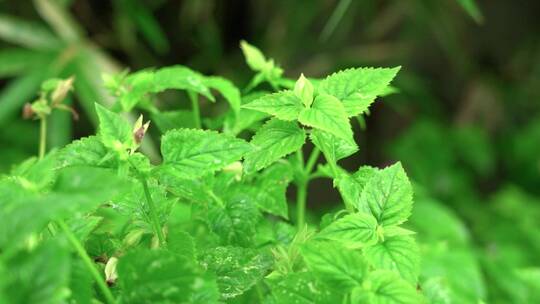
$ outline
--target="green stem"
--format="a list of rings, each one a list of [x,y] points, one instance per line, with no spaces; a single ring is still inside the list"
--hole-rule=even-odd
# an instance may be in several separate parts
[[[308,183],[306,178],[305,180],[300,181],[297,186],[297,226],[299,229],[304,226],[305,222],[305,211],[306,207],[307,191],[307,187]]]
[[[96,268],[93,262],[80,242],[67,225],[63,220],[59,220],[57,223],[67,237],[69,241],[77,253],[83,261],[88,270],[93,277],[104,296],[107,304],[112,304],[116,303],[116,302],[104,279],[100,274]]]
[[[40,117],[40,129],[39,148],[39,159],[42,159],[45,155],[46,148],[47,134],[47,123],[46,118],[47,117],[44,116]]]
[[[146,179],[142,176],[141,175],[140,180],[143,186],[150,213],[151,219],[158,238],[159,242],[161,246],[165,246],[166,244],[165,238],[160,224],[155,205],[151,196]]]
[[[188,95],[191,102],[192,110],[193,117],[196,128],[202,128],[202,126],[200,116],[200,112],[197,95],[195,92],[189,91],[188,90]]]
[[[314,147],[311,153],[307,163],[305,169],[306,174],[310,175],[320,155],[320,151],[321,152],[317,147]]]

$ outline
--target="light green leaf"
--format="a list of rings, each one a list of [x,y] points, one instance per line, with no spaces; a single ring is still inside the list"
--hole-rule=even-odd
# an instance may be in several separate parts
[[[355,287],[361,284],[366,271],[366,263],[359,252],[351,250],[332,242],[333,243],[313,243],[304,245],[301,249],[301,254],[308,268],[318,279],[329,287],[346,293]]]
[[[272,115],[282,120],[290,121],[298,119],[299,115],[303,108],[301,100],[291,91],[282,91],[280,92],[266,95],[242,106],[244,108],[258,111]]]
[[[261,71],[265,69],[266,65],[266,59],[262,52],[259,49],[243,40],[240,42],[240,46],[244,55],[246,62],[251,69],[255,71]]]
[[[319,93],[332,95],[341,101],[349,117],[356,116],[365,112],[377,96],[382,95],[392,80],[400,70],[400,66],[395,68],[361,68],[349,69],[332,74],[319,83]]]
[[[353,141],[353,133],[345,109],[340,101],[331,95],[319,94],[315,99],[310,109],[303,108],[298,118],[299,122],[305,125],[326,131],[338,137],[348,141]]]
[[[375,243],[377,240],[377,221],[372,215],[364,213],[357,213],[353,214],[350,214],[333,222],[324,228],[317,236],[318,238],[322,238],[330,240],[338,241],[348,246],[363,246]]]
[[[117,267],[118,275],[118,282],[123,291],[121,295],[122,302],[133,303],[187,303],[193,293],[193,288],[197,278],[196,267],[188,261],[170,252],[163,250],[140,250],[123,255],[120,259]]]
[[[300,149],[304,143],[306,135],[304,130],[300,128],[296,122],[289,122],[276,119],[272,119],[265,124],[253,137],[250,143],[252,144],[253,150],[246,154],[244,164],[246,172],[253,172],[264,168],[281,158]]]
[[[321,150],[325,157],[327,161],[336,164],[339,160],[347,157],[357,152],[358,151],[358,147],[355,142],[350,140],[346,140],[336,136],[331,133],[316,129],[313,129],[310,135],[310,138],[314,145]]]
[[[201,265],[206,269],[216,274],[218,284],[222,299],[227,299],[236,297],[244,293],[260,281],[267,273],[273,262],[271,256],[254,249],[238,247],[232,247],[222,247],[212,248],[201,254]]]
[[[134,141],[132,130],[132,128],[128,122],[122,118],[119,114],[115,113],[96,103],[95,106],[99,121],[99,136],[104,145],[114,150],[120,150],[129,148],[133,145]]]
[[[301,75],[295,84],[294,91],[295,95],[301,100],[305,107],[309,108],[311,105],[313,101],[314,93],[314,88],[311,82],[301,74]]]
[[[386,271],[376,271],[369,274],[367,280],[362,287],[359,287],[354,290],[351,296],[351,303],[391,304],[415,304],[422,303],[420,297],[417,292],[415,286],[414,287],[394,273]]]
[[[413,193],[411,184],[400,162],[397,163],[382,170],[372,177],[363,189],[360,198],[358,205],[358,209],[372,214],[380,224],[385,226],[401,224],[407,220],[411,213],[412,209],[412,197]]]
[[[155,91],[155,75],[154,71],[148,70],[143,70],[131,74],[126,77],[124,81],[126,87],[128,87],[127,91],[119,96],[119,100],[123,110],[127,112],[132,109],[149,93]]]
[[[212,172],[219,170],[240,159],[244,154],[250,150],[250,145],[243,140],[224,135],[214,131],[209,131],[190,129],[180,129],[167,132],[162,138],[161,149],[164,161],[163,164],[164,169],[173,169],[178,177],[193,178]]]
[[[8,77],[23,74],[29,72],[33,67],[45,65],[53,60],[53,54],[38,52],[32,50],[19,48],[5,48],[0,51],[0,77]]]
[[[393,236],[395,237],[390,237],[379,243],[365,249],[365,255],[367,260],[377,269],[389,270],[397,273],[404,279],[414,286],[416,285],[419,272],[420,260],[420,253],[417,245],[413,238],[408,236]]]

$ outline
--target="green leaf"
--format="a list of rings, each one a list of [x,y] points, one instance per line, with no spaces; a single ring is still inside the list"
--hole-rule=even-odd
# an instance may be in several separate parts
[[[324,304],[341,303],[341,299],[342,295],[339,295],[339,292],[333,293],[318,282],[315,279],[309,272],[301,272],[299,273],[289,273],[287,276],[276,279],[275,282],[270,282],[272,297],[276,304],[281,303],[314,304],[312,303]]]
[[[167,132],[162,138],[161,149],[164,161],[162,166],[166,169],[172,169],[178,177],[193,178],[212,172],[219,170],[240,159],[244,154],[250,150],[250,145],[243,140],[224,135],[214,131],[209,131],[190,129],[180,129]]]
[[[296,122],[289,122],[276,119],[272,119],[265,124],[253,137],[250,143],[253,147],[253,150],[246,154],[244,164],[246,172],[253,172],[264,168],[283,157],[298,150],[303,146],[306,137],[305,132]]]
[[[258,205],[263,211],[288,219],[288,206],[286,196],[286,190],[290,181],[292,180],[293,176],[292,169],[290,165],[282,163],[276,163],[264,170],[256,179],[256,181],[252,188]]]
[[[400,66],[395,68],[361,68],[349,69],[332,74],[319,83],[319,94],[328,94],[334,96],[342,102],[347,114],[349,117],[356,116],[365,112],[377,96],[382,95],[392,80],[400,70]]]
[[[224,78],[215,76],[211,76],[204,79],[204,84],[210,88],[216,90],[226,99],[234,113],[238,114],[240,110],[241,102],[241,95],[239,89],[230,81]]]
[[[375,168],[367,166],[362,166],[358,171],[351,175],[349,174],[341,174],[337,177],[335,177],[335,182],[342,197],[344,201],[347,206],[354,206],[358,208],[356,209],[363,210],[359,207],[360,205],[360,199],[362,191],[365,186],[371,178],[373,176],[378,173],[378,170]]]
[[[263,54],[259,49],[243,40],[239,43],[247,63],[250,68],[255,71],[261,71],[265,69],[266,65],[266,59]]]
[[[370,212],[377,220],[379,224],[387,226],[400,224],[406,221],[410,215],[412,210],[412,195],[413,193],[411,184],[400,162],[381,170],[372,177],[362,191],[358,205],[358,209],[366,212]]]
[[[311,243],[301,247],[301,254],[309,270],[322,282],[333,289],[340,290],[345,293],[362,283],[363,278],[367,270],[365,262],[360,253],[346,248],[335,243]]]
[[[21,251],[15,256],[7,261],[6,275],[0,278],[0,287],[8,299],[10,303],[64,303],[68,295],[67,288],[69,279],[70,267],[70,255],[66,249],[55,243],[47,242],[29,251]]]
[[[154,80],[154,93],[161,92],[168,89],[176,89],[192,91],[202,95],[214,102],[214,98],[209,89],[205,83],[205,76],[184,66],[178,65],[158,69],[155,73]]]
[[[336,136],[331,133],[316,129],[313,129],[310,135],[310,138],[314,145],[321,150],[325,157],[328,162],[336,164],[339,160],[347,157],[357,152],[358,151],[358,147],[354,141],[349,140],[345,140],[341,138]]]
[[[478,23],[483,23],[484,19],[484,17],[475,0],[457,0],[457,1],[466,12]]]
[[[116,166],[114,160],[107,156],[108,150],[97,136],[90,136],[74,141],[59,151],[58,160],[60,168],[72,166],[89,166],[111,168]]]
[[[313,101],[314,93],[314,88],[310,81],[301,74],[301,75],[295,84],[294,91],[295,95],[300,99],[306,108],[310,107]]]
[[[140,250],[126,254],[120,258],[117,268],[118,274],[118,282],[123,291],[121,295],[122,302],[131,303],[186,303],[190,300],[197,277],[196,267],[184,259],[172,253],[162,250]]]
[[[317,236],[317,237],[341,242],[349,247],[352,246],[363,246],[375,243],[377,240],[377,221],[372,215],[364,213],[356,213],[354,214],[350,214],[337,220],[324,228]]]
[[[70,276],[69,288],[71,292],[70,299],[72,302],[80,304],[91,304],[95,297],[94,293],[93,278],[86,267],[84,263],[79,259],[72,259],[71,263]]]
[[[354,290],[351,296],[351,303],[393,304],[415,304],[422,303],[420,297],[416,292],[416,288],[400,278],[394,273],[386,271],[376,271],[369,274],[366,282],[360,287]]]
[[[413,238],[408,236],[395,236],[387,238],[382,242],[369,247],[365,248],[365,255],[368,261],[377,269],[381,269],[393,271],[399,274],[404,279],[413,285],[416,285],[420,267],[420,252]]]
[[[242,106],[244,108],[258,111],[269,114],[283,120],[290,121],[298,119],[299,116],[303,108],[302,101],[291,91],[282,91],[275,93],[266,95]]]
[[[244,293],[260,281],[266,275],[273,263],[271,256],[254,249],[228,246],[230,247],[217,247],[208,250],[201,255],[201,265],[206,269],[216,274],[218,284],[222,299],[227,299],[236,297]]]
[[[239,188],[223,194],[224,197],[216,204],[210,204],[208,212],[208,220],[211,230],[219,236],[224,244],[231,245],[238,245],[247,247],[252,245],[253,239],[256,234],[257,224],[261,218],[261,215],[256,204],[251,197],[248,189]]]
[[[319,94],[315,99],[311,107],[312,108],[302,110],[298,118],[299,122],[307,126],[313,127],[330,133],[338,137],[348,141],[353,141],[353,133],[345,109],[339,100],[330,95],[323,94]]]
[[[51,62],[53,58],[52,54],[46,53],[36,52],[32,50],[19,48],[5,48],[0,51],[0,77],[8,77],[25,74],[32,70],[33,67],[46,65],[46,63]]]
[[[119,114],[115,113],[96,103],[95,106],[99,121],[99,136],[105,146],[116,151],[120,150],[124,150],[131,147],[134,142],[132,128],[128,122],[122,118]]]
[[[132,109],[149,93],[155,91],[155,75],[154,71],[148,70],[143,70],[131,74],[126,77],[124,81],[128,89],[126,92],[120,95],[119,100],[123,110],[127,112]]]
[[[168,131],[173,129],[190,128],[197,128],[191,111],[181,110],[176,111],[171,111],[155,113],[151,114],[152,120],[157,126],[160,131],[164,134]]]

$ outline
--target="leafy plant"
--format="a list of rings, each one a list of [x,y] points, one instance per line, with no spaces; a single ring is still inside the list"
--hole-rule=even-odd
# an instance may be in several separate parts
[[[410,303],[437,302],[453,285],[441,287],[440,281],[448,278],[443,274],[433,275],[420,270],[420,250],[413,232],[406,227],[413,208],[413,187],[399,161],[382,169],[365,166],[351,173],[340,166],[339,161],[358,152],[350,119],[364,114],[377,97],[384,94],[400,68],[356,68],[340,71],[320,80],[300,76],[293,86],[282,86],[286,81],[271,60],[267,61],[259,50],[243,41],[242,46],[249,66],[259,73],[243,92],[252,91],[264,79],[274,88],[291,87],[274,93],[252,92],[243,96],[231,82],[223,78],[203,75],[182,66],[176,66],[105,77],[105,84],[118,97],[111,109],[95,103],[100,126],[97,135],[83,138],[47,153],[43,138],[48,116],[53,111],[69,109],[62,104],[74,78],[46,81],[38,100],[26,108],[29,115],[39,118],[42,128],[39,155],[20,164],[0,181],[0,300],[21,303],[73,302],[140,303]],[[193,104],[190,116],[196,127],[186,128],[172,116],[172,124],[161,136],[161,162],[155,163],[138,151],[143,138],[151,126],[141,117],[133,124],[120,113],[138,108],[150,112],[154,118],[166,116],[153,101],[155,94],[168,89],[185,90]],[[305,220],[309,182],[318,177],[330,178],[341,195],[343,208],[324,215],[320,221]],[[197,105],[199,95],[209,100],[215,100],[212,90],[219,91],[229,105],[229,112],[221,117],[211,118],[204,129]],[[296,189],[296,211],[289,209],[287,190],[292,183]],[[536,274],[528,272],[523,275],[530,279]]]

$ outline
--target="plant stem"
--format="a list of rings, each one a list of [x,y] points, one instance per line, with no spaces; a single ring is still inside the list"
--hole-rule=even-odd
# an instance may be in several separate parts
[[[165,246],[166,244],[165,238],[163,234],[157,213],[156,208],[150,193],[146,179],[142,176],[141,175],[140,180],[143,186],[146,198],[150,212],[151,219],[158,238],[159,242],[161,246]]]
[[[320,154],[320,150],[318,148],[314,147],[308,159],[307,163],[304,168],[304,159],[303,155],[302,150],[297,151],[297,157],[303,172],[301,179],[297,184],[297,224],[300,229],[305,223],[305,214],[307,199],[307,189],[309,182],[311,173],[317,161]]]
[[[197,95],[195,92],[189,91],[188,90],[188,95],[191,102],[193,118],[196,128],[202,128],[202,126],[200,116],[200,112]]]
[[[297,186],[297,227],[299,228],[304,226],[305,222],[305,211],[306,207],[307,191],[307,187],[308,183],[306,178],[305,180],[300,181]]]
[[[58,225],[66,235],[69,241],[80,257],[83,261],[88,270],[93,277],[104,296],[107,303],[112,304],[116,303],[116,302],[104,279],[100,274],[96,268],[93,262],[82,245],[77,238],[62,219],[56,222]]]
[[[305,168],[306,174],[308,174],[309,175],[312,171],[319,157],[321,151],[316,147],[314,147],[309,157]]]
[[[45,156],[46,147],[47,135],[47,124],[46,117],[41,115],[40,120],[40,129],[39,148],[39,152],[38,156],[40,160],[41,159]]]

